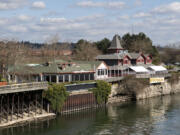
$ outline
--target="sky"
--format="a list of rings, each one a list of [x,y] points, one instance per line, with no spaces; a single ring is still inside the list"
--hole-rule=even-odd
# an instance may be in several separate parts
[[[106,37],[110,39],[116,34],[122,36],[127,33],[132,33],[136,34],[140,32],[143,32],[152,39],[154,45],[166,45],[172,43],[180,42],[180,1],[176,0],[106,0],[0,0],[0,40],[12,40],[38,42],[42,43],[50,40],[54,37],[57,36],[60,42],[75,42],[81,39],[85,39],[89,41],[97,41],[102,39]]]

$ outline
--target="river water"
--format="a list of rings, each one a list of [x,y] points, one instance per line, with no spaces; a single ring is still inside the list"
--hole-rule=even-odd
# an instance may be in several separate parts
[[[83,111],[79,113],[74,113],[70,115],[62,116],[58,116],[57,118],[40,122],[26,123],[26,125],[20,125],[17,127],[13,127],[4,129],[0,129],[0,135],[180,135],[180,95],[170,96],[158,97],[146,100],[135,102],[121,103],[110,105],[98,109],[94,109],[87,111]]]

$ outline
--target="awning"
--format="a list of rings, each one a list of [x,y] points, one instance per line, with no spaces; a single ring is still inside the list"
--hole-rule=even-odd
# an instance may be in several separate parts
[[[167,71],[167,69],[162,66],[150,66],[148,67],[155,71]]]
[[[136,72],[140,72],[138,73],[143,72],[148,73],[149,71],[145,68],[142,66],[132,66],[129,68],[135,71]]]

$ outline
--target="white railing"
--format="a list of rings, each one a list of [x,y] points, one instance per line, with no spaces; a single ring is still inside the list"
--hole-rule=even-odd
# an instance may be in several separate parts
[[[161,73],[155,74],[154,72],[146,73],[141,73],[137,74],[134,72],[124,72],[124,73],[120,75],[114,74],[113,74],[107,78],[115,78],[122,77],[130,75],[135,76],[137,78],[145,78],[160,77],[168,77],[172,76],[168,73]],[[105,79],[107,79],[106,77]]]
[[[170,77],[171,75],[167,73],[162,74],[164,73],[160,74],[136,74],[136,78],[147,78],[160,77]]]

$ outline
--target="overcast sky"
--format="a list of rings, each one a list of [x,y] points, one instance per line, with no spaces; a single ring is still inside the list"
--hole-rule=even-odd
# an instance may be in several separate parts
[[[0,39],[5,39],[28,40],[34,42],[44,42],[48,39],[54,35],[58,34],[60,38],[60,41],[71,41],[75,42],[78,40],[83,38],[91,41],[95,41],[100,40],[105,37],[112,39],[114,34],[118,34],[121,36],[127,32],[131,33],[135,33],[144,32],[152,39],[154,44],[160,44],[162,45],[170,43],[179,42],[180,40],[180,1],[168,0],[88,0],[44,0],[40,1],[36,0],[0,0]]]

